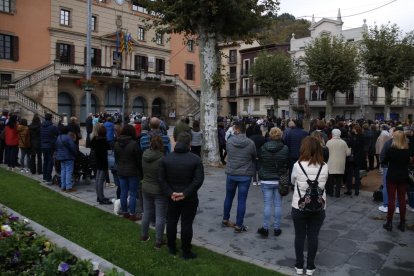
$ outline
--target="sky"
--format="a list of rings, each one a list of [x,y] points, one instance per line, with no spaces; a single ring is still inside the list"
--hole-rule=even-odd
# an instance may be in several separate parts
[[[388,24],[388,22],[397,24],[404,32],[414,31],[414,0],[280,0],[280,9],[279,14],[285,13],[289,13],[293,15],[297,18],[304,16],[305,19],[311,20],[314,14],[316,22],[323,17],[336,19],[339,7],[340,8],[343,22],[343,29],[347,29],[359,27],[363,24],[365,18],[369,27],[376,25]],[[359,15],[354,14],[364,13]]]

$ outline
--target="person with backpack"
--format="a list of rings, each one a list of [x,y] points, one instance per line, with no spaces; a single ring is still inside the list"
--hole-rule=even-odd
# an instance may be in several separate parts
[[[303,139],[300,149],[300,155],[298,161],[294,164],[291,176],[291,181],[294,186],[294,191],[292,201],[292,210],[291,214],[293,219],[295,231],[295,242],[294,242],[296,257],[295,269],[297,274],[304,274],[304,249],[305,237],[308,241],[307,252],[306,275],[312,275],[316,268],[314,262],[318,246],[318,238],[319,232],[325,218],[325,199],[326,201],[325,185],[328,178],[328,166],[324,163],[322,147],[319,141],[314,137],[309,136]]]

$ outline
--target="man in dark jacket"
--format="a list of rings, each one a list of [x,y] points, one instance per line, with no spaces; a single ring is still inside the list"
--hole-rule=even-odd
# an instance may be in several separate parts
[[[243,122],[237,122],[234,127],[234,136],[227,141],[227,161],[226,172],[227,176],[226,183],[226,195],[224,203],[223,219],[222,224],[223,226],[234,227],[236,233],[239,233],[247,231],[247,227],[243,224],[246,207],[246,201],[252,177],[255,173],[255,162],[257,157],[255,143],[245,136],[246,128]],[[238,205],[237,210],[236,225],[235,225],[229,221],[232,204],[237,188],[238,190]]]
[[[41,146],[43,157],[43,181],[50,185],[52,180],[53,160],[53,155],[55,147],[56,139],[58,135],[58,129],[52,122],[52,115],[49,113],[47,113],[43,122],[41,126],[40,132]]]
[[[85,122],[86,130],[87,133],[86,138],[86,147],[90,148],[90,136],[93,130],[93,114],[91,113],[89,113],[87,118]]]
[[[170,254],[175,255],[177,251],[176,246],[177,223],[181,216],[181,233],[182,257],[187,260],[196,258],[196,254],[191,251],[191,244],[193,233],[192,224],[195,217],[199,201],[197,192],[203,183],[204,179],[204,169],[200,158],[196,155],[190,152],[190,147],[191,137],[189,133],[184,131],[178,135],[174,152],[165,156],[161,163],[159,171],[159,180],[165,193],[169,198],[167,216],[167,237],[169,250]]]

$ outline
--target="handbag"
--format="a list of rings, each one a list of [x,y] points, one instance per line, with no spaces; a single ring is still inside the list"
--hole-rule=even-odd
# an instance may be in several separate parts
[[[281,196],[285,196],[289,194],[290,187],[289,186],[289,170],[286,170],[286,171],[284,174],[280,175],[279,180],[279,184],[278,189],[279,193]]]

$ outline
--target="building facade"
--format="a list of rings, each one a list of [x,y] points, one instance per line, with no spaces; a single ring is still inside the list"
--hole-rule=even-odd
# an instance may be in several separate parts
[[[65,1],[61,0],[45,1],[38,0],[27,2],[19,0],[4,0],[15,7],[15,12],[1,13],[0,21],[5,22],[2,17],[8,16],[20,24],[1,25],[0,33],[18,37],[19,43],[19,59],[5,60],[0,57],[0,72],[12,72],[11,85],[5,93],[4,85],[0,94],[3,99],[3,106],[15,102],[17,107],[31,100],[38,104],[36,108],[44,107],[57,114],[64,114],[78,116],[82,122],[86,115],[85,86],[92,88],[91,104],[92,112],[108,111],[120,113],[124,99],[126,112],[135,112],[147,115],[164,117],[174,121],[177,116],[194,112],[188,108],[196,108],[198,99],[196,93],[186,85],[180,77],[171,73],[171,44],[168,36],[157,33],[152,29],[147,29],[144,20],[150,16],[144,7],[125,1],[119,5],[118,1],[108,0],[92,1],[91,48],[92,80],[88,82],[85,78],[87,15],[87,0]],[[42,33],[41,41],[32,37],[37,33]],[[23,16],[34,12],[37,16]],[[38,18],[42,19],[42,24],[38,25]],[[35,112],[33,107],[24,108]],[[8,94],[9,102],[4,100]],[[25,85],[20,84],[24,79]]]

